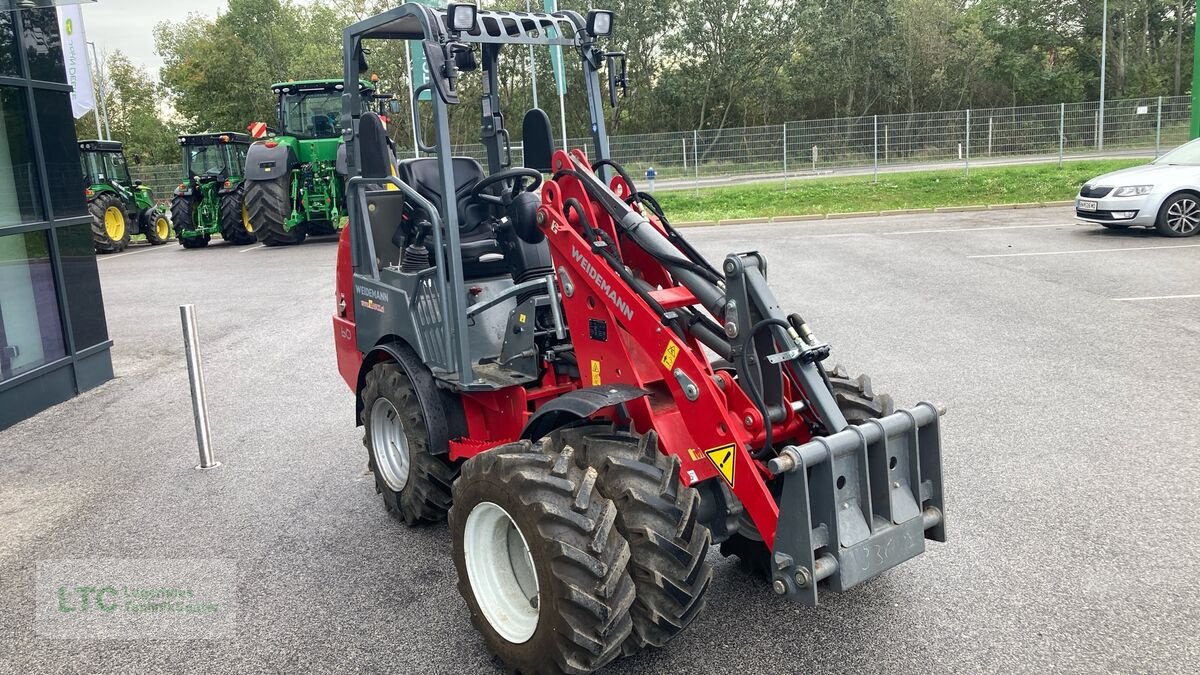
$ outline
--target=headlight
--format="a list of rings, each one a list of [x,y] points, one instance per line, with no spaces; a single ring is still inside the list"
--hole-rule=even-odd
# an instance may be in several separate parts
[[[1143,185],[1141,186],[1130,186],[1118,188],[1114,194],[1115,197],[1127,197],[1142,196],[1150,194],[1153,190],[1153,185]]]

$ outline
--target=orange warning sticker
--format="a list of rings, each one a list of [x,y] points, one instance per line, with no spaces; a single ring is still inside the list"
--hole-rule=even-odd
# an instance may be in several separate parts
[[[736,447],[733,443],[728,445],[708,450],[705,453],[713,463],[731,488],[735,485],[735,465],[734,456]]]
[[[674,340],[670,340],[662,357],[661,362],[665,369],[670,370],[674,367],[680,351],[679,347]]]

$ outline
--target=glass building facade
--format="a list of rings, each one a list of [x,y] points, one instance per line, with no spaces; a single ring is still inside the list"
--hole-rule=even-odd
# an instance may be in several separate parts
[[[9,10],[0,4],[0,430],[113,378],[113,372],[97,263],[92,244],[76,135],[55,8]]]

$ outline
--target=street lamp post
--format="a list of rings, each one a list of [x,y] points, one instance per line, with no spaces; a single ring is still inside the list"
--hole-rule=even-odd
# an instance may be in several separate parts
[[[1108,1],[1104,0],[1102,12],[1103,16],[1102,21],[1102,44],[1100,82],[1100,95],[1098,117],[1097,142],[1097,150],[1102,152],[1104,140],[1104,124],[1106,85],[1107,28],[1107,13]]]
[[[107,111],[102,67],[98,58],[96,48],[96,43],[89,40],[88,44],[92,52],[94,68],[94,78],[97,102],[97,106],[93,111],[96,117],[97,129],[97,135],[104,140],[112,140]],[[103,132],[101,128],[101,117],[103,117]]]

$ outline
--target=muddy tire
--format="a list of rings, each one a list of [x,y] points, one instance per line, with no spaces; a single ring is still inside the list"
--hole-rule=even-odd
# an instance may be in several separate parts
[[[95,251],[100,254],[119,253],[128,246],[130,239],[130,228],[124,204],[119,197],[109,192],[102,192],[89,201],[88,208],[92,219],[91,226]]]
[[[270,180],[245,182],[245,200],[249,218],[258,241],[265,246],[280,246],[301,244],[306,236],[302,225],[287,231],[285,225],[292,212],[290,176],[286,175]]]
[[[447,459],[430,453],[430,434],[414,385],[401,366],[393,362],[379,363],[367,374],[362,392],[364,440],[368,453],[368,466],[375,478],[376,491],[382,496],[387,508],[410,525],[426,522],[443,522],[451,504],[451,486],[457,477],[459,469]]]
[[[630,543],[631,555],[629,571],[636,587],[636,599],[630,611],[634,628],[622,651],[627,655],[647,646],[662,647],[686,628],[702,612],[713,571],[707,557],[711,541],[709,530],[697,521],[700,497],[698,491],[682,484],[679,458],[663,454],[658,447],[657,434],[652,431],[642,437],[614,432],[607,426],[590,426],[556,432],[557,445],[569,445],[575,449],[575,458],[581,466],[594,468],[598,473],[597,489],[617,506],[617,530]]]
[[[633,628],[630,612],[636,589],[627,569],[631,548],[616,528],[617,507],[596,489],[597,472],[577,466],[573,449],[555,447],[552,440],[543,440],[538,448],[525,441],[495,448],[467,461],[454,488],[454,504],[449,516],[458,586],[475,624],[492,653],[499,657],[510,674],[590,673],[618,657]]]
[[[880,418],[895,412],[894,400],[888,394],[875,394],[867,374],[852,378],[843,366],[839,365],[828,371],[832,392],[842,413],[850,424],[859,424],[873,418]],[[739,520],[740,530],[720,545],[722,555],[737,557],[747,571],[757,576],[770,579],[770,553],[746,514]]]
[[[254,244],[257,240],[249,216],[245,201],[246,183],[242,182],[238,187],[226,194],[221,196],[220,211],[220,225],[222,238],[227,242],[234,245],[243,245]]]

